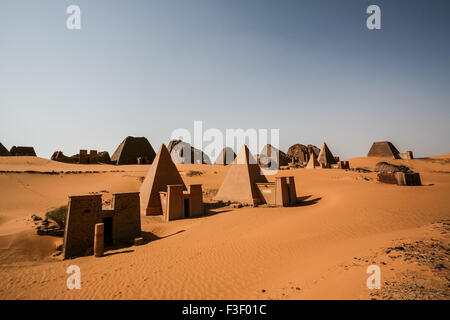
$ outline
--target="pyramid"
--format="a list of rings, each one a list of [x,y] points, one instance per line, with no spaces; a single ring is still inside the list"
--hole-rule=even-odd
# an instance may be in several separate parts
[[[11,156],[10,152],[3,146],[4,145],[0,143],[0,156]]]
[[[382,141],[384,142],[374,142],[367,156],[370,157],[386,157],[396,159],[400,159],[399,152],[396,148],[391,142],[387,141]]]
[[[252,205],[259,202],[258,190],[255,183],[266,183],[268,182],[265,176],[261,174],[260,168],[257,164],[255,159],[245,144],[239,152],[236,158],[230,168],[214,200],[228,201],[248,204]]]
[[[316,156],[314,152],[311,152],[310,158],[307,164],[306,168],[313,168],[320,167],[320,163],[318,161]]]
[[[175,164],[211,164],[209,157],[202,151],[193,147],[189,144],[181,140],[171,140],[168,145],[168,149],[171,155],[172,159]],[[188,154],[184,154],[187,150]]]
[[[19,146],[13,146],[10,151],[10,154],[13,156],[37,156],[33,147]]]
[[[160,148],[156,156],[150,169],[149,169],[140,189],[140,198],[141,212],[145,215],[157,215],[162,214],[162,208],[161,206],[159,192],[163,191],[167,191],[167,185],[174,185],[179,184],[183,185],[183,189],[187,190],[185,185],[175,165],[172,160],[169,152],[164,143]]]
[[[337,163],[333,155],[329,149],[325,142],[324,142],[321,149],[317,160],[318,160],[319,163],[322,164],[326,166]]]
[[[152,163],[155,157],[155,152],[148,140],[144,137],[135,137],[129,136],[122,141],[122,142],[111,157],[111,162],[118,165],[127,164],[138,164],[138,157],[144,157],[148,159],[148,163]]]
[[[266,144],[260,154],[259,159],[261,165],[278,169],[282,166],[286,166],[290,163],[285,153],[276,148],[269,144]]]
[[[225,165],[232,164],[236,157],[236,155],[232,148],[226,147],[222,149],[222,150],[218,157],[216,159],[215,164],[220,165]]]

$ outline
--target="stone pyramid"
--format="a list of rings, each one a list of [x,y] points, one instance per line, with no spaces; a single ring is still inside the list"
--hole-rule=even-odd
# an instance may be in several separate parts
[[[149,169],[140,189],[140,199],[141,213],[144,215],[157,215],[162,214],[162,209],[160,199],[159,192],[163,191],[167,191],[167,185],[174,185],[179,184],[183,185],[183,189],[187,190],[185,185],[175,165],[172,160],[169,152],[164,143],[160,148],[156,156],[150,169]]]
[[[138,162],[137,157],[144,157],[148,159],[148,163],[152,163],[155,157],[155,152],[153,148],[149,142],[146,137],[135,137],[129,136],[122,141],[122,142],[111,157],[111,162],[118,165],[127,164],[137,164]]]
[[[313,168],[320,167],[320,163],[318,161],[316,156],[314,152],[311,152],[309,161],[308,162],[306,168]]]
[[[391,142],[387,141],[382,141],[384,142],[374,142],[368,154],[368,157],[386,157],[396,159],[400,159],[399,152],[396,148]]]
[[[319,155],[317,159],[319,163],[324,165],[327,166],[332,165],[330,164],[335,164],[337,163],[333,155],[329,149],[325,142],[324,142],[320,151]]]
[[[10,152],[3,146],[4,145],[0,143],[0,156],[11,156]]]
[[[268,182],[265,176],[261,174],[261,170],[253,156],[246,145],[244,145],[239,152],[233,163],[230,167],[226,176],[217,194],[214,199],[224,201],[224,202],[228,201],[252,205],[259,202],[259,195],[256,183],[260,182],[264,183]]]
[[[289,160],[284,152],[269,144],[265,145],[261,152],[259,156],[259,161],[261,166],[266,166],[278,169],[282,166],[286,166],[289,164]]]
[[[234,161],[236,157],[236,155],[232,148],[226,147],[222,149],[222,150],[218,157],[216,159],[215,164],[220,165],[225,165],[232,164]]]

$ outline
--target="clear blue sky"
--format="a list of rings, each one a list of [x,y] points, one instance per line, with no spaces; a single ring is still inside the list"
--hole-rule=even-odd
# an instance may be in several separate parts
[[[179,128],[192,129],[194,120],[202,120],[205,128],[280,128],[280,148],[285,151],[294,143],[321,145],[325,140],[334,153],[344,158],[366,155],[373,141],[390,140],[402,151],[413,150],[416,156],[450,153],[450,1],[422,0],[418,1],[334,0],[327,1],[311,0],[131,0],[1,0],[0,5],[0,140],[8,149],[13,145],[33,145],[40,156],[49,158],[56,149],[70,156],[83,148],[113,151],[127,135],[146,136],[155,149],[169,140],[172,130]],[[72,32],[66,28],[66,8],[71,4],[80,5],[82,12],[82,30]],[[374,31],[366,29],[366,8],[372,4],[380,5],[382,14],[382,29]]]

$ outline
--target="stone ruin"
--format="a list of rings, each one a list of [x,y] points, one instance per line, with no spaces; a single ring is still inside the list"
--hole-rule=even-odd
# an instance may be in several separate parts
[[[294,178],[292,177],[276,177],[276,181],[271,183],[266,178],[261,172],[260,168],[253,156],[246,145],[243,145],[234,162],[229,169],[227,174],[214,200],[226,202],[231,202],[248,205],[255,205],[262,204],[286,206],[294,204],[297,201]]]
[[[17,146],[13,146],[10,151],[11,156],[32,156],[36,157],[36,155],[35,151],[33,147]]]
[[[377,175],[378,181],[384,183],[401,185],[406,186],[421,186],[421,181],[420,174],[413,171],[407,166],[390,164],[386,162],[379,162],[376,166],[374,171],[378,173]]]
[[[271,168],[280,169],[280,167],[289,165],[289,160],[286,154],[278,149],[269,144],[267,144],[262,150],[260,154],[256,157],[259,165],[264,168]]]
[[[108,152],[106,151],[101,152],[97,152],[97,150],[91,150],[88,154],[87,150],[80,150],[80,153],[69,157],[64,155],[63,151],[55,151],[51,157],[51,160],[61,162],[67,163],[84,164],[110,164],[111,160]]]
[[[149,142],[146,137],[135,137],[129,136],[125,138],[113,154],[111,158],[111,163],[118,165],[143,164],[151,164],[156,156],[155,152],[153,148]]]
[[[302,165],[306,165],[309,161],[310,159],[310,155],[313,154],[317,157],[320,153],[320,149],[315,146],[310,144],[306,146],[301,144],[295,144],[290,147],[289,148],[286,154],[287,158],[288,158],[289,162],[296,164]]]
[[[190,185],[187,189],[165,145],[163,144],[160,149],[140,188],[141,196],[140,196],[142,215],[163,215],[163,220],[168,221],[183,218],[200,216],[204,214],[202,189],[201,185]]]
[[[374,142],[367,156],[368,157],[384,157],[394,159],[400,159],[409,160],[415,158],[413,157],[413,153],[412,151],[408,151],[404,153],[400,153],[398,150],[391,142],[387,141],[384,141],[380,142]]]
[[[171,140],[169,143],[167,148],[171,156],[172,160],[175,164],[211,164],[209,157],[202,151],[193,147],[189,144],[180,140]]]
[[[99,223],[104,223],[104,245],[111,246],[126,245],[132,243],[135,238],[140,236],[141,232],[139,193],[118,193],[114,194],[110,206],[103,207],[102,202],[102,194],[89,195],[69,196],[68,209],[65,227],[63,247],[63,255],[64,259],[82,256],[86,255],[94,246],[95,225]]]
[[[236,157],[234,150],[228,147],[224,147],[221,152],[217,158],[214,164],[219,165],[225,165],[232,164],[234,160]]]

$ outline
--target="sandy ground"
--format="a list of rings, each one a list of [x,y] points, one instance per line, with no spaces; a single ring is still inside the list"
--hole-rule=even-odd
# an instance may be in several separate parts
[[[143,235],[147,241],[145,245],[110,251],[103,258],[85,257],[63,261],[54,255],[56,245],[62,238],[36,235],[30,217],[32,213],[42,217],[50,209],[66,204],[68,195],[101,192],[107,200],[115,192],[137,191],[149,166],[73,165],[30,157],[0,157],[0,299],[418,299],[449,299],[448,224],[450,212],[450,154],[426,159],[404,160],[390,160],[391,163],[404,164],[421,173],[423,187],[404,187],[377,183],[375,173],[327,169],[297,169],[280,171],[279,175],[294,175],[300,204],[290,208],[245,207],[237,209],[227,206],[208,210],[205,217],[163,223],[159,217],[144,217],[142,221]],[[177,165],[186,183],[202,183],[206,201],[210,201],[225,177],[228,167],[209,165]],[[66,268],[74,263],[81,268],[82,289],[68,291]],[[379,265],[381,272],[382,286],[380,290],[369,290],[366,285],[368,265]],[[386,159],[350,158],[351,166],[372,170],[377,162]],[[189,171],[198,171],[202,174],[190,176]]]

